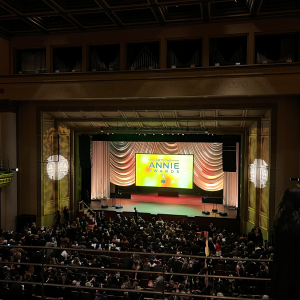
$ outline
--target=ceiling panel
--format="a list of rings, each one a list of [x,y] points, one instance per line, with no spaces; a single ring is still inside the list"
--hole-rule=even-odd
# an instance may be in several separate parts
[[[38,17],[29,18],[36,24],[37,24],[46,29],[53,29],[70,28],[75,26],[69,22],[65,17],[58,15],[54,16]]]
[[[151,8],[141,8],[143,9],[138,9],[124,10],[120,11],[120,10],[114,12],[121,21],[123,24],[142,23],[146,23],[153,22],[157,21],[157,20]]]
[[[256,110],[252,109],[254,110],[247,110],[246,116],[253,117],[263,117],[265,115],[266,111],[267,110]]]
[[[58,112],[48,112],[46,113],[50,115],[54,118],[60,118],[63,116]]]
[[[229,116],[227,117],[234,116],[236,117],[241,116],[239,117],[243,116],[244,111],[242,110],[218,110],[218,114],[216,115],[221,116]]]
[[[0,17],[5,16],[12,16],[15,14],[13,14],[1,6],[0,7]]]
[[[141,125],[138,121],[136,122],[128,122],[130,128],[131,127],[141,127]]]
[[[200,117],[199,111],[189,111],[179,110],[178,112],[177,110],[177,114],[178,116],[189,117],[199,116]]]
[[[281,12],[284,11],[296,11],[300,9],[300,2],[297,0],[263,0],[262,3],[260,10],[260,13]]]
[[[162,115],[165,117],[174,117],[174,112],[172,111],[161,111]]]
[[[215,2],[211,2],[210,5],[210,16],[213,17],[227,17],[236,15],[237,16],[244,15],[248,15],[249,13],[248,5],[246,0],[238,0],[236,1],[226,1],[220,2],[222,1]]]
[[[86,114],[91,118],[97,118],[101,119],[101,118],[97,112],[93,111],[87,111],[89,112],[85,111],[84,110],[84,114]]]
[[[64,10],[85,9],[90,8],[88,9],[95,8],[99,8],[99,6],[96,1],[92,0],[57,0],[53,1],[53,0],[51,1],[60,5]],[[41,0],[37,0],[35,1],[39,1]]]
[[[179,125],[182,127],[196,127],[200,126],[200,122],[198,121],[194,122],[190,121],[188,122],[179,122]]]
[[[161,127],[163,126],[162,123],[163,122],[142,122],[142,124],[146,127]]]
[[[177,123],[175,122],[168,122],[164,121],[164,123],[165,123],[167,127],[177,127]]]
[[[100,128],[100,127],[104,127],[105,126],[103,122],[101,121],[97,122],[99,121],[93,121],[93,122],[96,126]]]
[[[204,122],[204,127],[215,127],[216,126],[216,122],[214,121],[204,121],[203,124]]]
[[[121,6],[132,6],[147,5],[148,3],[148,1],[146,0],[105,0],[105,1],[108,5],[108,6],[112,7]]]
[[[216,115],[216,111],[214,110],[203,110],[202,113],[203,117],[215,117]]]
[[[73,122],[75,121],[71,122],[77,127],[81,127],[94,128],[94,126],[89,122]]]
[[[48,5],[43,1],[39,0],[5,0],[5,4],[10,7],[14,8],[17,11],[24,14],[33,13],[50,12],[54,12],[54,10]]]
[[[82,118],[86,117],[82,111],[77,111],[79,112],[65,112],[65,113],[68,117],[77,118]],[[61,116],[62,118],[62,115]]]
[[[190,19],[198,19],[202,18],[201,8],[200,4],[193,4],[191,5],[175,5],[171,6],[161,7],[161,10],[163,14],[165,20],[168,21],[181,20],[189,18]]]
[[[100,112],[100,114],[104,117],[121,117],[121,115],[119,111],[114,111],[108,112],[110,111],[106,111],[104,112]]]
[[[33,23],[32,25],[27,22],[24,20],[15,18],[15,19],[4,20],[0,20],[0,28],[2,28],[6,31],[12,33],[28,32],[37,31],[37,30]]]
[[[240,127],[241,125],[241,121],[218,121],[218,126],[223,127]]]
[[[124,111],[123,114],[124,114],[126,118],[135,118],[135,115],[133,111]]]
[[[109,16],[104,12],[94,12],[92,13],[83,13],[73,14],[72,16],[79,22],[84,26],[88,27],[95,26],[102,26],[115,25],[115,24]]]
[[[160,116],[159,111],[153,112],[151,111],[150,113],[149,111],[145,112],[139,111],[138,113],[139,117],[154,118],[159,118]]]

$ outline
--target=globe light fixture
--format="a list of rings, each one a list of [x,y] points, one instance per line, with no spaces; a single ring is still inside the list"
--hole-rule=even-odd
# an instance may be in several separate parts
[[[268,164],[262,159],[255,159],[253,163],[250,166],[250,181],[254,183],[255,187],[259,188],[263,188],[266,187],[266,184],[268,180],[268,168],[267,170]]]
[[[47,160],[47,171],[48,177],[52,180],[60,180],[64,178],[67,174],[69,170],[69,167],[68,160],[61,155],[51,155]]]

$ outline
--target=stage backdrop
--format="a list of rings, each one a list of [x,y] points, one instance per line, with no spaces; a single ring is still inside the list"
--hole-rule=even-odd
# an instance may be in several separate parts
[[[223,184],[224,180],[224,173],[222,169],[222,143],[187,143],[147,142],[115,142],[93,141],[93,158],[91,199],[99,199],[105,197],[110,198],[109,182],[104,180],[103,176],[107,176],[113,184],[121,186],[129,186],[135,184],[135,153],[162,154],[194,154],[194,183],[203,190],[210,191],[216,191],[224,189],[223,194],[227,196],[224,199],[224,204],[231,206],[238,206],[238,171],[227,176],[226,184]],[[237,152],[237,160],[238,158],[238,150]],[[109,156],[105,154],[109,152]]]

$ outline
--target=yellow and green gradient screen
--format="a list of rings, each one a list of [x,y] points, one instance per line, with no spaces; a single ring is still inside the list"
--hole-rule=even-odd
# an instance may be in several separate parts
[[[161,187],[193,189],[193,171],[194,155],[174,155],[152,154],[136,154],[136,186]]]

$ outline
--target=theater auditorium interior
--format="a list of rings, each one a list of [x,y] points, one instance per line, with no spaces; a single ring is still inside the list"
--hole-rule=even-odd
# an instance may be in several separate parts
[[[2,232],[21,231],[33,222],[39,227],[46,228],[55,225],[58,210],[64,224],[64,207],[69,209],[70,222],[84,216],[90,229],[97,225],[96,214],[103,211],[107,218],[135,218],[135,207],[144,225],[161,219],[167,222],[193,222],[206,237],[209,224],[236,234],[241,238],[258,229],[266,242],[273,243],[273,224],[284,189],[297,185],[290,178],[298,178],[300,165],[300,120],[299,115],[300,73],[299,62],[300,3],[294,0],[63,0],[0,0],[0,218]]]

